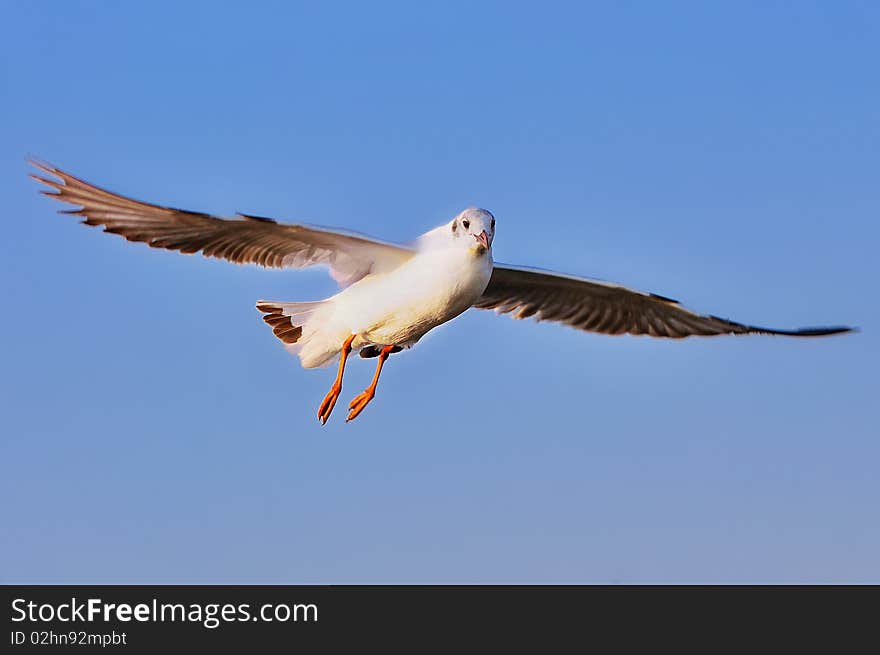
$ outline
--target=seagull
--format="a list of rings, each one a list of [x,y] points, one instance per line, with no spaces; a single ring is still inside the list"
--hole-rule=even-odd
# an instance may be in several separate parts
[[[671,298],[598,280],[494,263],[492,253],[497,220],[489,210],[471,207],[407,245],[398,245],[351,232],[303,224],[284,224],[270,218],[244,214],[226,218],[147,203],[102,189],[44,162],[29,162],[49,177],[30,175],[48,188],[40,192],[77,208],[59,212],[84,217],[83,223],[149,246],[271,268],[301,268],[324,264],[341,290],[325,300],[308,302],[258,301],[256,307],[286,350],[299,357],[302,368],[316,368],[338,362],[336,378],[316,412],[321,425],[326,423],[340,395],[347,360],[354,351],[362,358],[378,358],[371,384],[350,402],[347,422],[357,417],[374,397],[382,368],[390,355],[412,347],[430,330],[459,316],[468,308],[492,309],[501,314],[565,324],[580,330],[611,335],[626,334],[678,339],[693,336],[762,334],[798,337],[815,337],[851,332],[850,326],[814,327],[789,330],[758,327],[690,311]]]

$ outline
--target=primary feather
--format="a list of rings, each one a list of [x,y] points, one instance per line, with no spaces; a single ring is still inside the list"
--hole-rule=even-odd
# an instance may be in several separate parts
[[[710,315],[701,315],[685,308],[676,301],[660,295],[638,291],[607,282],[552,273],[535,269],[495,265],[487,288],[474,307],[482,309],[494,309],[500,313],[511,313],[516,319],[531,318],[561,323],[581,330],[613,335],[625,334],[673,338],[730,334],[763,334],[793,336],[823,336],[852,331],[848,326],[818,327],[784,330],[747,325]]]
[[[332,276],[342,288],[348,286],[369,274],[392,271],[413,256],[412,250],[357,234],[302,224],[281,224],[273,219],[242,214],[234,218],[221,218],[204,213],[161,206],[132,199],[95,186],[59,169],[46,164],[31,162],[36,167],[61,181],[31,175],[36,180],[52,189],[42,192],[52,198],[80,208],[62,212],[82,216],[86,225],[104,226],[104,231],[120,235],[130,241],[142,242],[152,247],[179,251],[186,254],[197,253],[238,263],[250,263],[272,268],[302,268],[319,264],[328,264]]]

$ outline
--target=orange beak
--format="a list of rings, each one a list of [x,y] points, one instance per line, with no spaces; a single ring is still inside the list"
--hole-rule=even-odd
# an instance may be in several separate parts
[[[478,242],[483,245],[486,250],[490,249],[489,248],[489,238],[487,233],[484,229],[479,235],[473,235]]]

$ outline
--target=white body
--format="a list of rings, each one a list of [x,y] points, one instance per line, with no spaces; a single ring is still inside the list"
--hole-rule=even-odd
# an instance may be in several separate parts
[[[351,345],[354,350],[370,345],[410,347],[431,329],[456,317],[474,304],[487,287],[493,267],[491,251],[474,246],[453,247],[444,241],[436,242],[426,240],[414,256],[399,267],[389,272],[367,276],[323,302],[306,304],[301,312],[296,311],[296,303],[291,303],[289,312],[294,323],[300,318],[303,329],[302,337],[297,343],[286,346],[289,351],[299,355],[303,367],[310,368],[329,364],[339,355],[342,344],[351,334],[357,335]]]

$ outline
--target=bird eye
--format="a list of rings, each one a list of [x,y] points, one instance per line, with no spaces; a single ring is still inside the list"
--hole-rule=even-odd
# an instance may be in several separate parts
[[[462,226],[463,224],[464,229],[469,229],[470,225],[469,221],[466,219],[462,221]]]
[[[494,217],[491,221],[491,229],[494,230],[495,228],[495,221]]]

